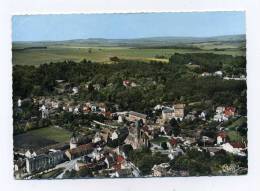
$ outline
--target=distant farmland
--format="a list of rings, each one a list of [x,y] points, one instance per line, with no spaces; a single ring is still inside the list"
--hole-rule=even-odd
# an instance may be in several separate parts
[[[239,43],[221,42],[194,43],[190,44],[184,44],[171,46],[167,45],[168,46],[148,45],[150,46],[139,44],[134,47],[126,45],[117,45],[95,44],[73,43],[65,42],[67,43],[51,43],[45,42],[40,44],[34,43],[14,43],[12,51],[13,55],[12,61],[14,65],[38,65],[46,63],[63,61],[66,60],[70,60],[78,62],[84,59],[89,60],[96,62],[106,63],[110,63],[110,58],[115,56],[120,59],[124,59],[148,61],[153,60],[165,62],[168,62],[168,58],[175,53],[205,53],[226,54],[236,56],[246,55],[245,54],[244,44],[240,42]]]

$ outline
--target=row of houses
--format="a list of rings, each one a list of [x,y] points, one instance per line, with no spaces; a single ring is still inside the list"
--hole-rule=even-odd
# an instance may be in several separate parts
[[[244,75],[233,75],[231,76],[225,76],[224,75],[223,80],[233,80],[242,81],[246,80],[246,76]],[[223,76],[223,72],[221,71],[217,71],[213,73],[205,72],[204,72],[199,76],[203,77],[207,77],[214,76],[221,77]]]
[[[217,71],[213,73],[205,72],[204,72],[199,76],[204,77],[215,76],[222,77],[223,76],[223,72],[221,71]]]

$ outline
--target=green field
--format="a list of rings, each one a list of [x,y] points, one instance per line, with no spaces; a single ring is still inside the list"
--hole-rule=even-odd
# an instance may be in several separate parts
[[[46,146],[53,145],[59,143],[67,142],[69,141],[72,133],[64,129],[52,127],[48,127],[46,128],[42,128],[34,130],[29,131],[25,133],[14,136],[14,147],[18,149],[27,149],[29,148],[34,149],[38,149]]]
[[[33,136],[37,136],[42,137],[58,142],[63,142],[68,141],[72,133],[64,129],[52,127],[46,127],[48,128],[43,128],[35,130],[28,132],[29,133]]]
[[[226,54],[236,56],[245,55],[245,51],[243,48],[243,43],[238,43],[220,42],[212,42],[202,43],[186,44],[175,46],[164,47],[164,41],[161,46],[141,46],[140,44],[135,46],[121,45],[116,45],[110,46],[103,44],[92,44],[68,43],[70,42],[62,43],[50,43],[46,42],[41,44],[37,43],[13,43],[12,60],[14,65],[38,65],[46,63],[63,61],[66,60],[70,60],[78,62],[84,59],[104,63],[110,63],[110,57],[116,56],[121,59],[138,60],[146,61],[155,60],[164,62],[168,62],[168,58],[175,53],[205,53]],[[166,57],[161,59],[156,58],[156,56],[161,56]]]

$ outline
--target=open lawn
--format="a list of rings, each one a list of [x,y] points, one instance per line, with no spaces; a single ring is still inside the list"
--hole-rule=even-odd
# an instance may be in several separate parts
[[[71,132],[68,131],[63,129],[52,127],[46,127],[48,128],[43,128],[26,132],[22,134],[14,136],[14,148],[17,149],[37,149],[51,145],[53,145],[59,143],[68,142],[71,136]]]
[[[52,127],[47,127],[49,128],[43,128],[36,130],[34,130],[28,133],[30,133],[34,136],[38,136],[53,140],[54,141],[59,142],[63,142],[68,141],[72,133],[66,130],[65,129]]]

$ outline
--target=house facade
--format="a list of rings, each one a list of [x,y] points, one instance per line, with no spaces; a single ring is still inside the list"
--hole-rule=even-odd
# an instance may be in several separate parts
[[[185,108],[185,104],[174,104],[173,106],[175,113],[175,119],[183,120],[185,113],[184,112]]]

